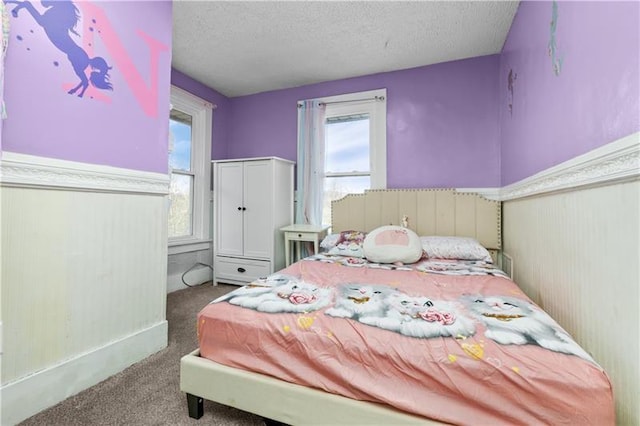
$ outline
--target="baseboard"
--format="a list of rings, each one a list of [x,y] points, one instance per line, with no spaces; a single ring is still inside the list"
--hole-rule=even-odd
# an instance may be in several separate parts
[[[185,274],[184,278],[187,283],[192,286],[198,285],[207,282],[212,281],[213,277],[212,269],[202,266],[194,269]],[[187,287],[182,281],[182,276],[183,272],[169,275],[167,279],[167,293],[187,288]]]
[[[152,354],[166,347],[168,342],[168,321],[161,321],[153,326],[91,351],[80,355],[55,366],[40,371],[0,387],[2,410],[1,424],[5,426],[16,424],[41,411],[104,380]]]

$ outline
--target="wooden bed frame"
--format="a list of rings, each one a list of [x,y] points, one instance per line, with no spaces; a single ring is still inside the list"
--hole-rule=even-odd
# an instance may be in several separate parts
[[[429,424],[434,425],[440,422],[401,412],[385,405],[355,400],[287,382],[263,375],[225,366],[199,356],[199,349],[181,358],[180,371],[180,389],[187,394],[189,416],[197,419],[203,415],[203,399],[209,400],[257,414],[266,418],[294,425],[309,424]],[[403,216],[407,217],[409,227],[421,235],[464,236],[475,238],[490,251],[495,260],[501,247],[501,202],[486,199],[476,194],[462,193],[449,189],[397,189],[393,190],[370,190],[362,194],[351,194],[332,203],[332,224],[334,230],[354,230],[369,231],[383,225],[400,224]]]

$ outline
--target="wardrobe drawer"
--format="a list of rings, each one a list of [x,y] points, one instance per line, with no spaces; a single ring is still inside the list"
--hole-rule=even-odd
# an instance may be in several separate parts
[[[247,259],[216,256],[215,271],[216,280],[221,281],[229,280],[232,282],[240,282],[247,283],[255,280],[261,277],[265,277],[271,273],[271,262],[267,261],[251,260]]]

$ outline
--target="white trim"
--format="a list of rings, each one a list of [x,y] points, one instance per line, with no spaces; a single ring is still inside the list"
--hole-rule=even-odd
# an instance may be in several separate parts
[[[198,104],[206,108],[216,109],[217,105],[209,102],[195,95],[188,91],[177,86],[171,85],[171,94],[177,97],[181,97],[188,102],[191,102],[195,104]],[[177,107],[172,98],[171,100],[171,107]]]
[[[467,193],[472,193],[480,195],[488,199],[498,201],[500,200],[500,194],[501,188],[456,188],[456,192]]]
[[[571,189],[579,187],[600,185],[615,181],[631,180],[640,177],[640,131],[632,134],[610,143],[512,184],[501,188],[500,193],[500,201],[510,200]]]
[[[162,321],[157,324],[96,349],[2,386],[0,390],[2,397],[2,412],[1,425],[13,425],[77,393],[94,385],[167,346],[168,321]]]
[[[190,252],[200,251],[204,250],[208,250],[212,248],[212,239],[199,240],[201,239],[190,239],[192,240],[180,241],[175,241],[170,243],[168,249],[168,255],[172,255]]]
[[[272,157],[264,157],[242,158],[226,159],[216,160],[212,160],[211,163],[216,163],[237,162],[257,161],[268,160],[276,160],[295,165],[295,161],[288,160],[280,157],[270,156]]]
[[[165,174],[113,167],[30,155],[4,151],[0,163],[0,186],[15,187],[33,187],[51,189],[83,190],[119,193],[138,193],[156,195],[166,195],[168,191],[169,176]]]

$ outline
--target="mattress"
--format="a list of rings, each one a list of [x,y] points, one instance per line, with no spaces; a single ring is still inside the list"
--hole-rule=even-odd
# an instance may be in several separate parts
[[[552,319],[537,306],[501,271],[483,262],[464,262],[422,261],[407,267],[373,264],[361,259],[317,255],[302,260],[279,272],[233,291],[204,307],[198,316],[198,336],[201,356],[230,367],[256,372],[290,382],[359,400],[381,403],[409,413],[452,424],[615,424],[611,383],[601,367]]]

